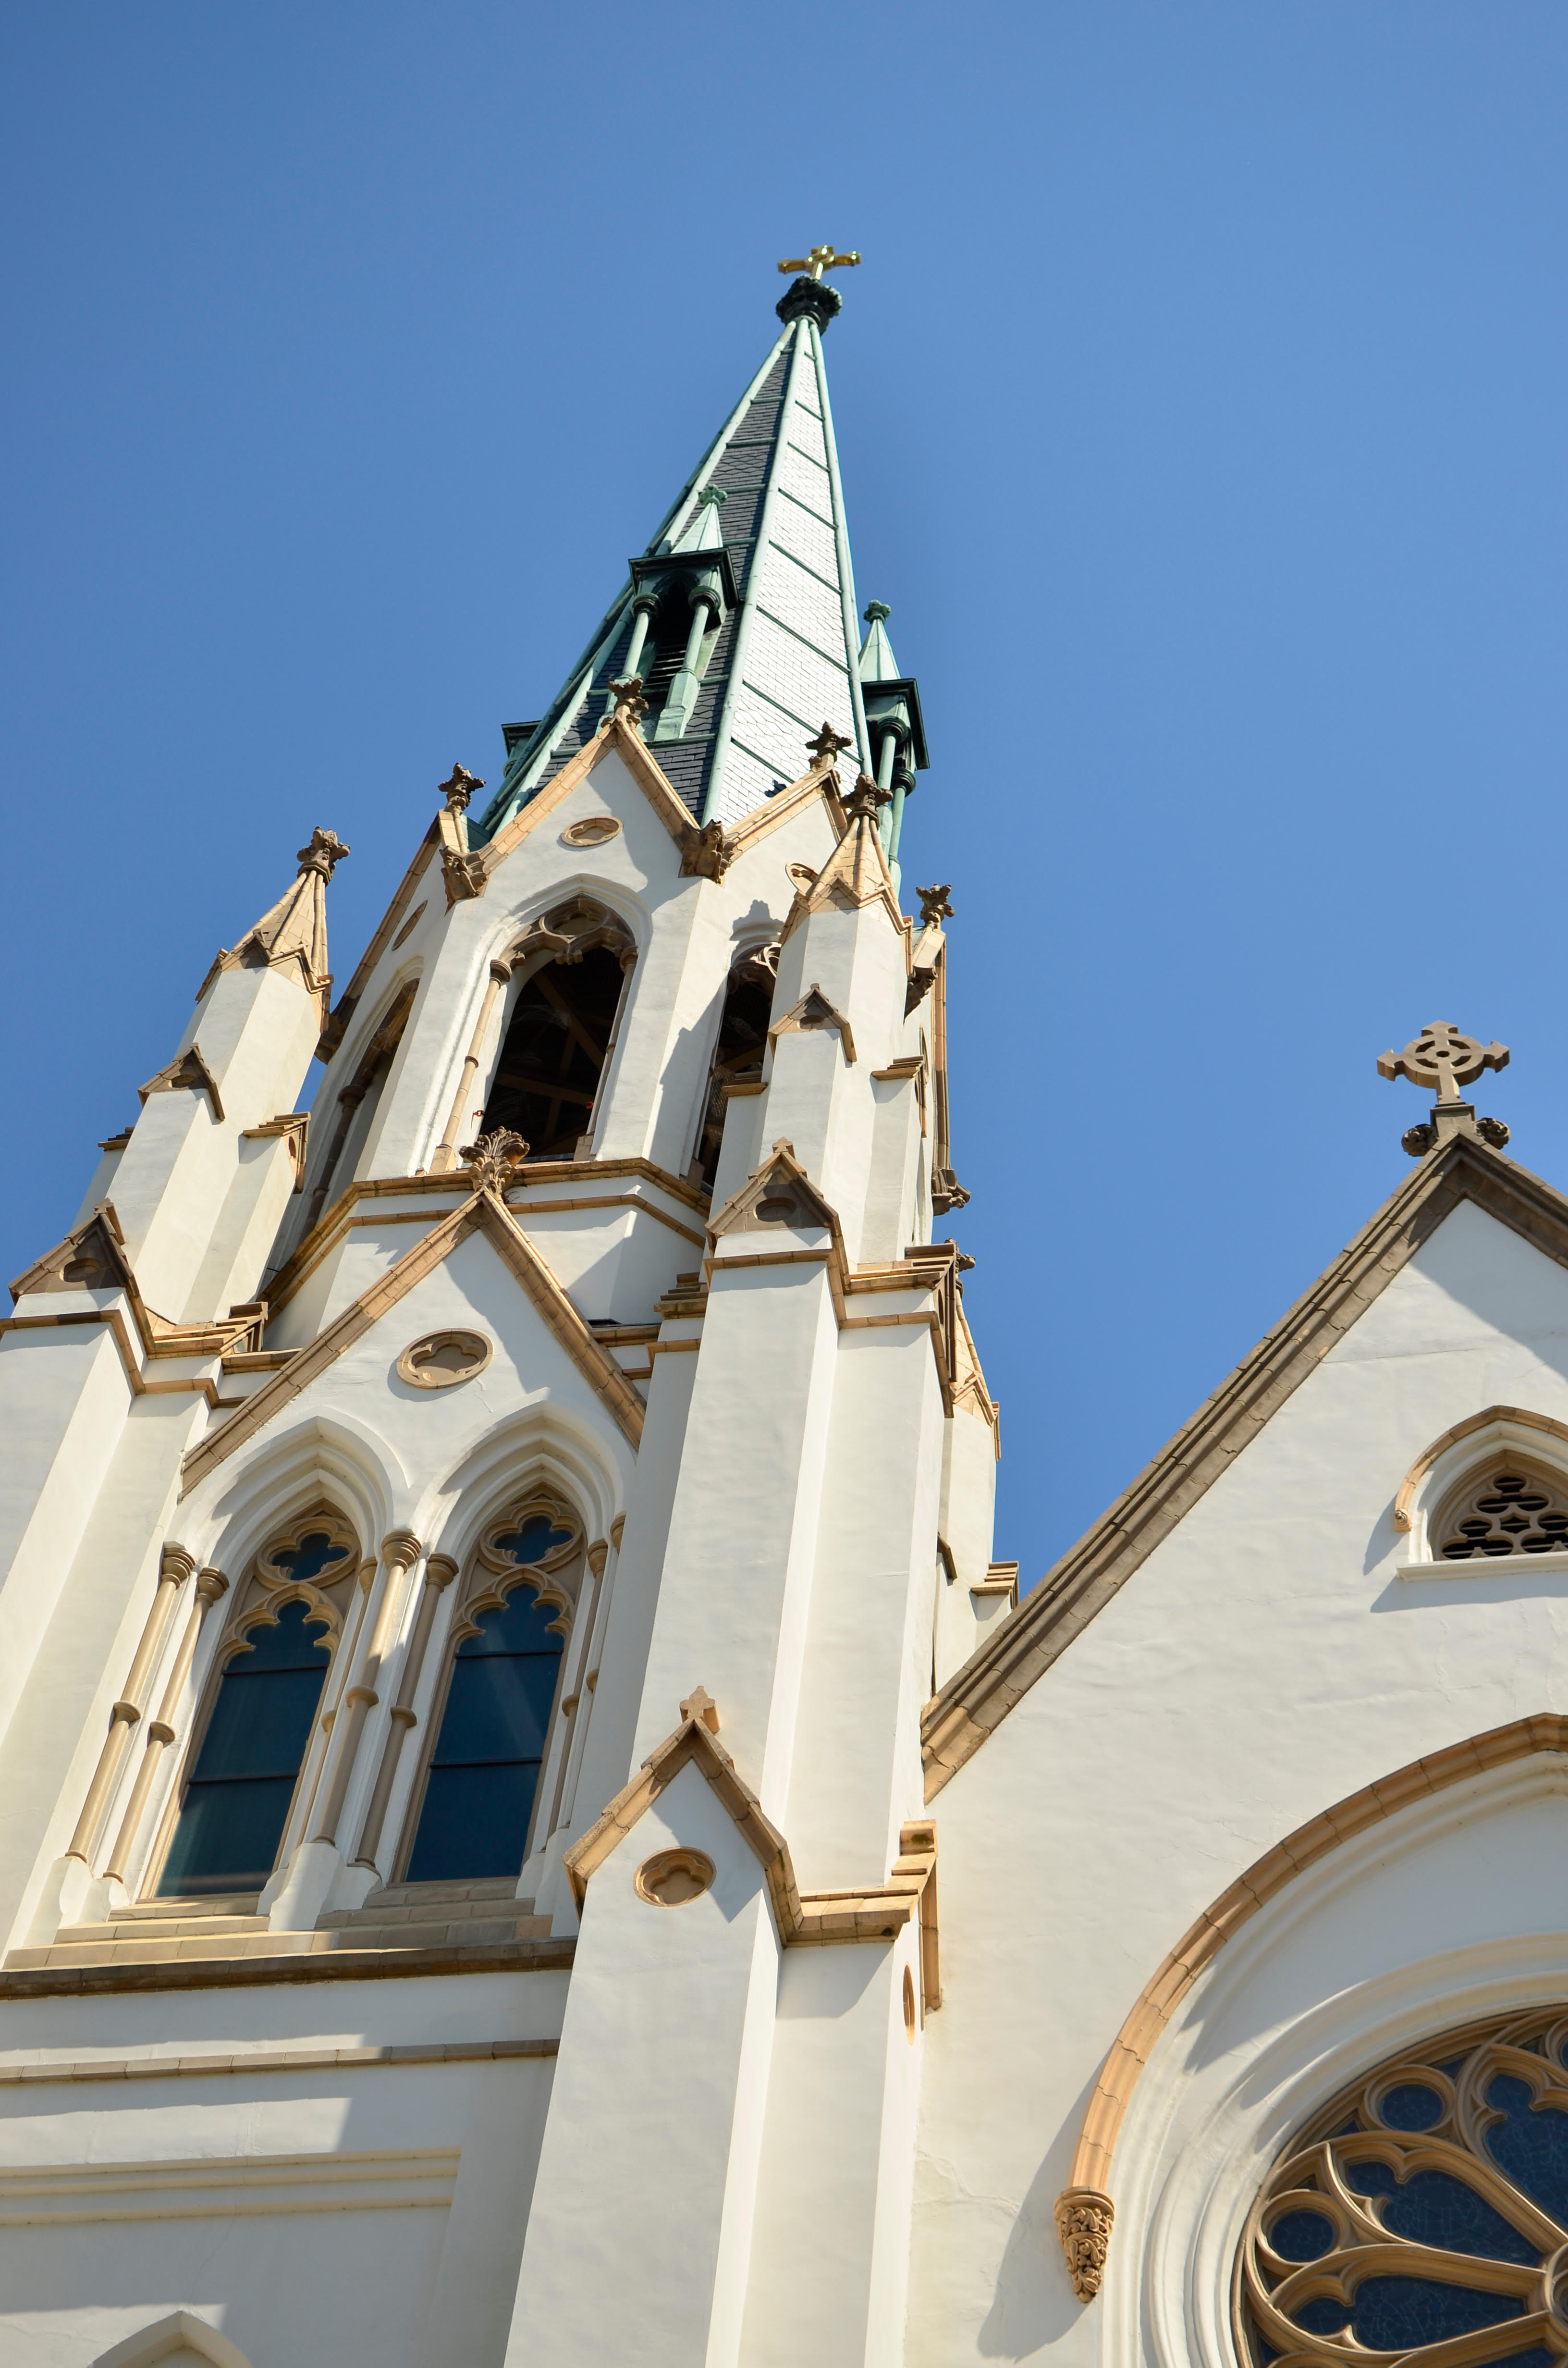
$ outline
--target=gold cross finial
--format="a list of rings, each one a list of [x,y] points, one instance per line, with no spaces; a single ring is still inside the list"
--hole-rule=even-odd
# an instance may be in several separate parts
[[[825,271],[839,268],[858,266],[862,259],[858,251],[837,252],[831,244],[813,246],[805,257],[780,260],[777,268],[781,274],[808,272],[812,281],[820,281]]]

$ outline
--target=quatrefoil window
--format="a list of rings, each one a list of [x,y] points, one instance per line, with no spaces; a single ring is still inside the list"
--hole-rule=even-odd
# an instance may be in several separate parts
[[[1335,2368],[1369,2353],[1407,2368],[1559,2368],[1568,2350],[1568,2018],[1560,2005],[1456,2031],[1383,2066],[1340,2093],[1293,2142],[1276,2168],[1250,2217],[1235,2274],[1235,2329],[1239,2356],[1254,2367]]]

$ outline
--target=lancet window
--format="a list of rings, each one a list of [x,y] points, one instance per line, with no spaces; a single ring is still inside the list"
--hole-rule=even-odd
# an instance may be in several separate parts
[[[1259,2368],[1278,2360],[1292,2368],[1337,2367],[1367,2351],[1407,2368],[1555,2368],[1568,2353],[1568,2297],[1562,2287],[1562,2248],[1568,2244],[1568,2013],[1562,2005],[1471,2025],[1388,2062],[1336,2096],[1287,2148],[1249,2218],[1235,2276],[1236,2336],[1241,2358]]]
[[[727,980],[718,1037],[711,1064],[696,1159],[704,1184],[710,1190],[716,1175],[727,1106],[727,1087],[761,1078],[777,974],[778,947],[770,944],[744,955],[734,964]]]
[[[400,990],[358,1061],[348,1085],[340,1092],[333,1132],[309,1199],[301,1231],[308,1231],[324,1211],[335,1185],[340,1189],[353,1178],[412,1009],[417,982],[411,980]]]
[[[455,1629],[446,1685],[425,1774],[405,1873],[407,1881],[459,1880],[513,1874],[519,1872],[538,1820],[540,1786],[556,1712],[562,1662],[581,1579],[583,1532],[574,1514],[559,1499],[534,1495],[485,1532]]]
[[[1451,1561],[1478,1560],[1568,1551],[1568,1485],[1547,1478],[1540,1470],[1514,1462],[1494,1462],[1478,1477],[1474,1473],[1446,1503],[1431,1532],[1437,1542],[1437,1558]]]
[[[341,1629],[358,1559],[354,1537],[334,1515],[315,1514],[261,1554],[222,1648],[156,1888],[160,1897],[259,1890],[272,1872],[316,1718],[334,1645]]]
[[[598,1100],[613,1045],[626,973],[635,958],[635,942],[608,909],[583,896],[557,907],[528,930],[507,957],[523,982],[516,993],[479,1132],[511,1130],[523,1137],[532,1160],[572,1158],[591,1141]]]

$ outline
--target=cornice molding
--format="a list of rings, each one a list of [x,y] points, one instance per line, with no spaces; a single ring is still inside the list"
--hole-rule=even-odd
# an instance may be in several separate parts
[[[1425,1159],[1281,1319],[1035,1588],[933,1698],[922,1721],[926,1799],[934,1797],[1187,1514],[1455,1209],[1467,1200],[1568,1269],[1568,1199],[1475,1137],[1456,1134]]]

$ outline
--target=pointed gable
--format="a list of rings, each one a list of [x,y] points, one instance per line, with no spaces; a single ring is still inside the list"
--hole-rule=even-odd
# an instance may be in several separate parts
[[[1568,1198],[1491,1148],[1478,1134],[1458,1133],[1428,1155],[1288,1313],[932,1700],[922,1721],[926,1798],[933,1798],[1187,1515],[1451,1216],[1468,1205],[1513,1232],[1555,1263],[1568,1269]]]

